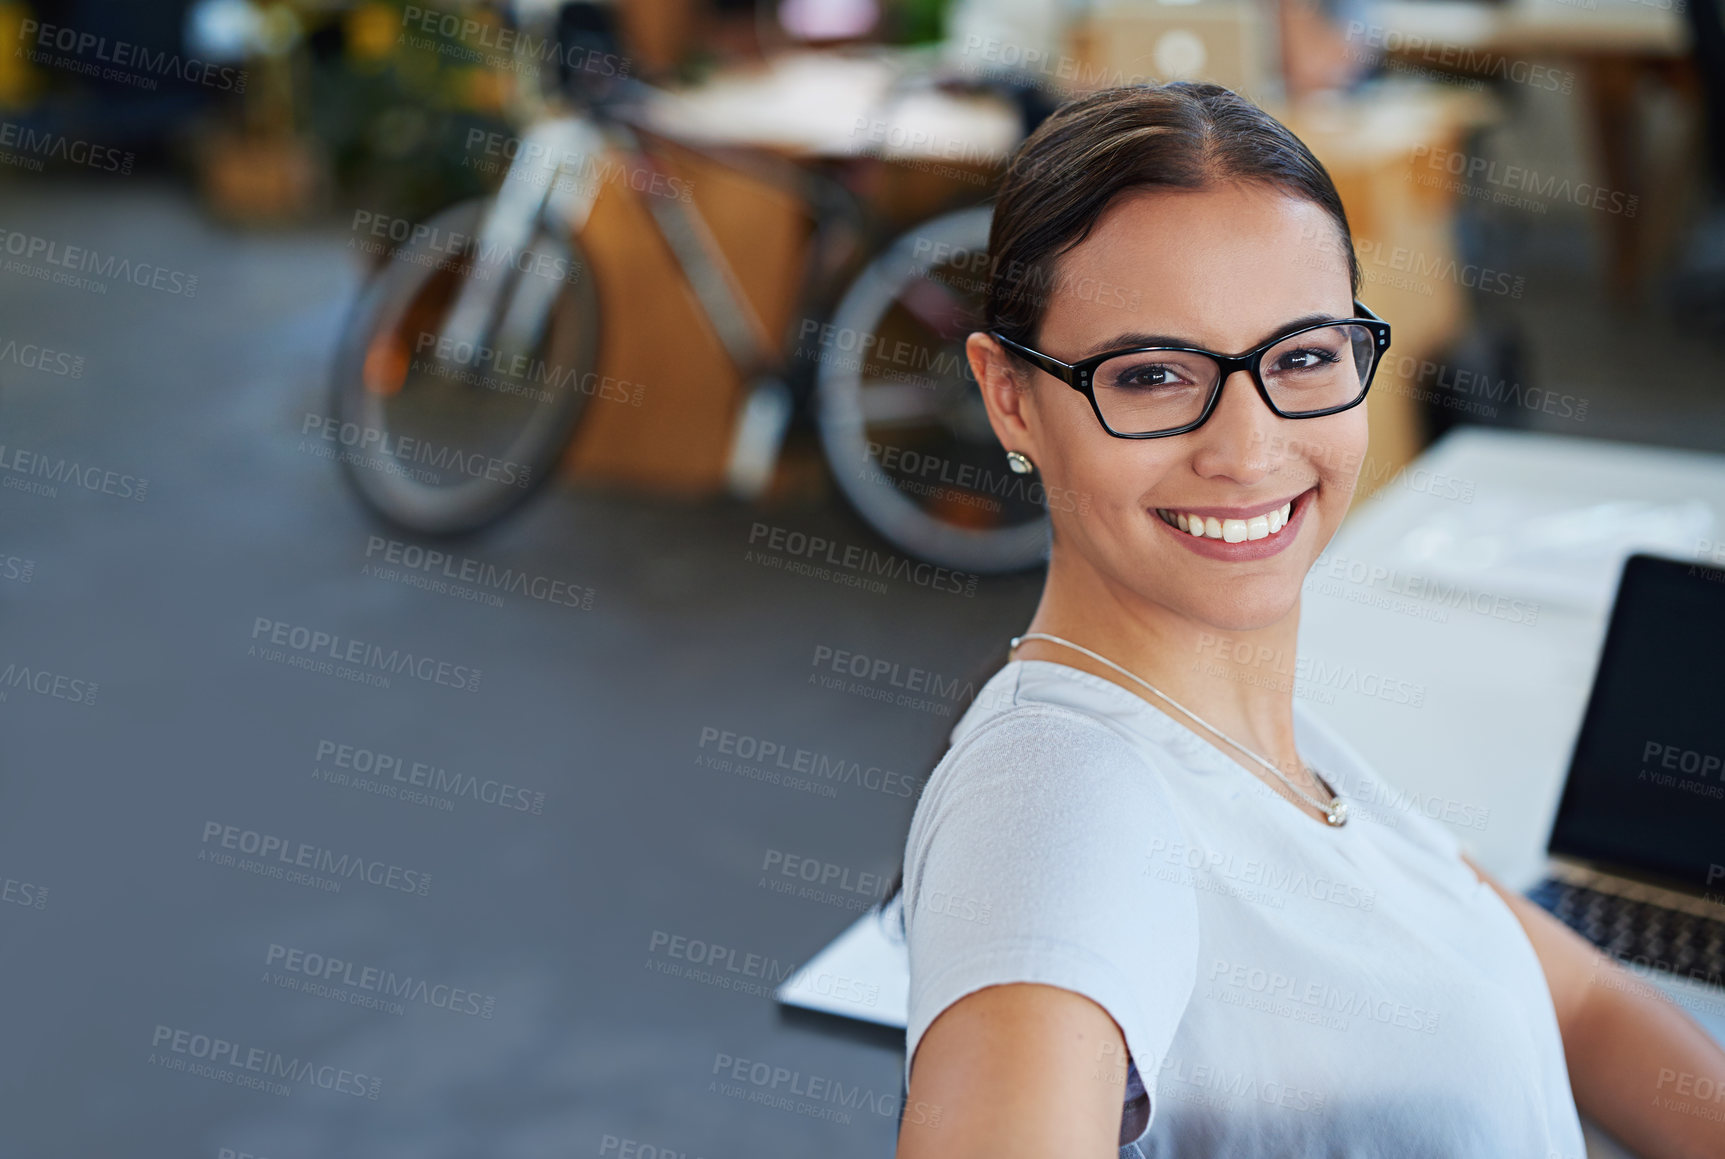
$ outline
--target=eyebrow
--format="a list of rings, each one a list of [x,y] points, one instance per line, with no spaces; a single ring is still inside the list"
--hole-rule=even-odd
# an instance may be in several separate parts
[[[1186,337],[1138,332],[1124,332],[1089,346],[1074,362],[1112,351],[1138,347],[1172,346],[1203,349],[1202,345]],[[1267,335],[1261,341],[1268,342],[1304,327],[1336,319],[1337,315],[1326,313],[1311,313],[1288,321]]]

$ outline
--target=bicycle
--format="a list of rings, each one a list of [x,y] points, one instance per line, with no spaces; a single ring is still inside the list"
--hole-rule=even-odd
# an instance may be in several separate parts
[[[657,135],[639,111],[656,90],[635,78],[564,68],[549,95],[527,84],[521,141],[494,196],[460,202],[417,224],[363,287],[337,344],[332,371],[332,415],[369,453],[342,455],[345,476],[373,511],[403,530],[434,537],[470,534],[507,516],[548,481],[603,380],[596,375],[601,304],[579,241],[601,185],[583,176],[600,158],[675,181],[663,158],[671,148],[714,153]],[[872,220],[836,165],[797,163],[763,154],[747,162],[753,175],[797,193],[814,223],[801,299],[806,308],[784,343],[770,343],[696,207],[677,196],[640,195],[704,315],[748,389],[730,448],[725,484],[730,495],[751,500],[765,491],[790,423],[812,419],[838,488],[860,516],[890,543],[916,558],[975,573],[1000,573],[1034,566],[1047,556],[1046,498],[1006,470],[962,349],[966,334],[978,328],[990,206],[973,204],[925,221],[878,250],[870,247]],[[608,51],[616,39],[600,8],[565,4],[559,36],[585,53]]]

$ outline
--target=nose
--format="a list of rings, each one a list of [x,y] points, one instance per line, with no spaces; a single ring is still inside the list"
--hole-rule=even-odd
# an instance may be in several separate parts
[[[1270,458],[1269,452],[1273,425],[1285,421],[1273,412],[1259,395],[1253,378],[1247,370],[1241,369],[1227,376],[1221,384],[1214,411],[1201,427],[1192,433],[1199,438],[1193,457],[1193,469],[1202,477],[1225,479],[1247,485],[1256,483],[1268,474]]]

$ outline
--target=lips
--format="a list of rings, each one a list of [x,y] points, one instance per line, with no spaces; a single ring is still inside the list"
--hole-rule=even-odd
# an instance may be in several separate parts
[[[1261,559],[1278,554],[1298,536],[1305,514],[1318,490],[1315,486],[1289,499],[1270,500],[1250,506],[1232,507],[1152,508],[1159,522],[1188,549],[1210,559],[1239,562]]]
[[[1234,517],[1220,518],[1216,516],[1161,508],[1156,509],[1157,514],[1166,522],[1195,537],[1203,537],[1233,543],[1264,539],[1280,532],[1287,523],[1293,504],[1291,500],[1265,513],[1243,518]]]

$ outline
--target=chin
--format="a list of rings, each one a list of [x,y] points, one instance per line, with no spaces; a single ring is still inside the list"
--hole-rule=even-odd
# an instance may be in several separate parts
[[[1209,626],[1219,633],[1242,633],[1270,627],[1282,621],[1298,608],[1298,591],[1283,592],[1266,592],[1238,599],[1218,600],[1214,598],[1202,599],[1187,607],[1186,613],[1191,619]]]

